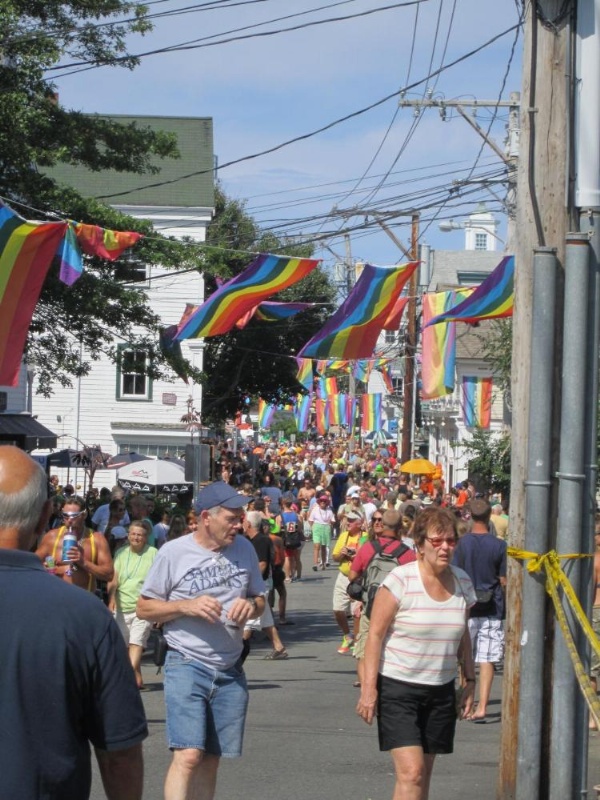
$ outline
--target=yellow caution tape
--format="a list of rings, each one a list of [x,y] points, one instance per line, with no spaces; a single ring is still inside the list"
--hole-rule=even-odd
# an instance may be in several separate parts
[[[519,560],[526,561],[526,567],[529,573],[546,572],[545,587],[553,602],[556,616],[570,656],[578,683],[597,726],[600,728],[600,701],[589,677],[585,672],[562,605],[559,592],[561,586],[564,596],[569,600],[574,617],[578,621],[595,652],[600,658],[600,642],[580,604],[578,599],[561,565],[561,561],[593,557],[593,554],[558,554],[554,549],[545,554],[540,554],[509,547],[508,555]]]

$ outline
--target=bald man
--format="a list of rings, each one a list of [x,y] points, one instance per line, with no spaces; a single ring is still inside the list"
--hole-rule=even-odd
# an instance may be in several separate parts
[[[29,552],[44,529],[50,509],[46,476],[42,468],[21,450],[11,446],[0,446],[0,642],[0,719],[0,793],[3,798],[25,800],[88,800],[91,786],[90,742],[94,747],[108,800],[141,800],[143,780],[142,741],[148,734],[144,712],[124,642],[113,618],[98,598],[47,573],[35,553]]]

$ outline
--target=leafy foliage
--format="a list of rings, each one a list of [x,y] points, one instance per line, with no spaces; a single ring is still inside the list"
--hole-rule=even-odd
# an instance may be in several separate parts
[[[508,497],[510,490],[511,443],[510,434],[504,433],[498,436],[482,429],[475,431],[471,440],[465,444],[465,452],[472,457],[469,460],[469,476],[476,481],[495,491],[501,492],[504,497]]]
[[[489,321],[485,336],[480,336],[481,348],[481,357],[491,365],[494,376],[494,382],[495,388],[504,394],[506,402],[510,408],[512,355],[512,318]]]
[[[242,330],[235,329],[224,336],[207,338],[205,344],[204,369],[203,420],[205,424],[218,423],[244,407],[244,398],[261,396],[269,403],[283,403],[304,390],[296,380],[297,365],[293,357],[316,331],[321,327],[333,308],[335,289],[324,272],[317,268],[301,281],[278,295],[276,299],[283,302],[308,301],[320,304],[290,319],[271,323],[252,321]],[[227,279],[243,270],[257,252],[282,252],[288,255],[308,257],[312,254],[309,246],[277,239],[270,232],[262,233],[239,201],[228,200],[221,188],[216,189],[216,215],[207,232],[207,243],[222,248],[207,251],[206,270]],[[207,295],[217,287],[209,277],[206,288]]]

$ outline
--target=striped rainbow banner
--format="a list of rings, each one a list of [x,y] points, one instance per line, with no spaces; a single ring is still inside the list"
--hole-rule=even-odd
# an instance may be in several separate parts
[[[392,267],[378,267],[367,264],[347,298],[318,333],[314,335],[298,354],[302,357],[348,359],[358,359],[371,357],[379,335],[404,286],[418,266],[418,261]]]
[[[314,381],[312,363],[312,359],[295,358],[298,367],[298,371],[296,377],[299,383],[307,389],[312,390]]]
[[[456,325],[451,322],[441,323],[434,326],[430,325],[430,320],[442,315],[444,311],[456,305],[457,299],[473,291],[471,288],[463,290],[439,292],[423,295],[423,307],[422,360],[421,373],[422,383],[421,396],[424,400],[438,398],[452,393],[454,389],[455,375],[456,345]]]
[[[315,422],[318,434],[322,436],[325,435],[329,428],[329,405],[328,401],[320,398],[315,399]]]
[[[26,221],[7,206],[0,203],[0,386],[16,386],[29,327],[45,280],[52,261],[66,232],[68,225],[66,221],[46,223]]]
[[[310,414],[312,399],[312,395],[298,395],[296,401],[294,412],[298,432],[305,432],[309,429]]]
[[[361,415],[362,419],[361,426],[363,430],[370,431],[378,431],[383,427],[382,410],[382,395],[379,393],[375,394],[365,394],[361,396]]]
[[[277,410],[277,406],[268,404],[265,400],[259,397],[258,410],[258,422],[259,428],[264,429],[269,428],[276,410]]]
[[[321,398],[325,398],[329,397],[338,393],[337,380],[335,377],[320,377],[318,384],[318,389]]]
[[[492,393],[493,381],[492,377],[464,376],[462,382],[462,402],[463,420],[466,427],[486,429],[490,427],[491,417]]]
[[[219,286],[216,290],[191,316],[185,323],[179,325],[175,338],[179,340],[224,334],[231,330],[237,321],[253,308],[271,296],[303,279],[318,265],[319,260],[286,257],[269,254],[261,254],[238,275]]]

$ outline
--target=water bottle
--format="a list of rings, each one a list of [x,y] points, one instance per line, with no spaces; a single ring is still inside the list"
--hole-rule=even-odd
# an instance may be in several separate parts
[[[69,560],[68,554],[70,549],[77,546],[77,536],[73,532],[69,527],[64,536],[62,548],[62,562],[68,562]]]

